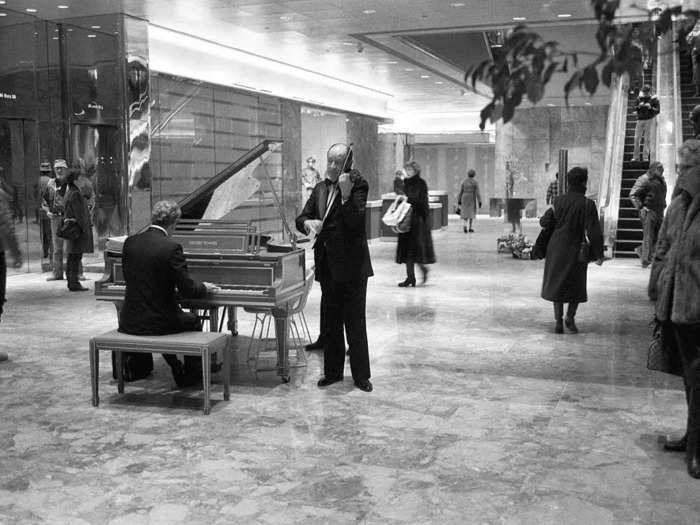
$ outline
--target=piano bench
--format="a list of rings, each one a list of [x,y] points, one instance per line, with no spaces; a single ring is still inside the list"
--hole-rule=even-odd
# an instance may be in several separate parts
[[[99,406],[98,380],[99,376],[99,351],[110,351],[115,352],[118,386],[118,393],[124,393],[124,382],[122,372],[122,352],[131,352],[188,355],[200,356],[202,361],[204,400],[203,405],[204,415],[210,414],[210,398],[211,354],[219,351],[223,352],[224,400],[228,401],[230,397],[230,354],[227,347],[228,335],[220,333],[196,331],[157,336],[139,336],[126,334],[113,330],[90,339],[89,350],[92,391],[92,406]]]

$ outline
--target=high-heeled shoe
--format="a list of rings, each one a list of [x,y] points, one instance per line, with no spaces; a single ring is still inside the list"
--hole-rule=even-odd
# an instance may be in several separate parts
[[[411,279],[407,278],[403,282],[399,283],[398,284],[399,287],[415,287],[416,283],[415,279]]]
[[[424,285],[427,281],[429,270],[427,266],[425,266],[421,268],[422,272],[422,280],[421,284]]]

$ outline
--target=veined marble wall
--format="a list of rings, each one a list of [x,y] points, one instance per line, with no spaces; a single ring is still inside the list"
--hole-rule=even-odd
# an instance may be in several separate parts
[[[346,126],[348,143],[353,143],[354,163],[354,167],[360,171],[369,184],[369,192],[368,199],[372,200],[378,199],[381,194],[380,190],[379,161],[379,151],[378,120],[374,118],[352,114],[347,116]]]
[[[558,156],[560,148],[568,150],[569,168],[580,165],[589,169],[588,195],[594,197],[597,192],[604,162],[608,106],[580,106],[576,107],[542,107],[517,110],[515,117],[510,123],[504,124],[499,121],[496,126],[496,155],[494,197],[505,197],[506,166],[507,162],[514,174],[515,183],[512,196],[520,198],[537,198],[538,215],[544,211],[547,186],[554,178],[558,168]]]

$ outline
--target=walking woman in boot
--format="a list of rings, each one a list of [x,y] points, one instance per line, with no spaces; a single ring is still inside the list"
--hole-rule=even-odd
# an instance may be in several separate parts
[[[420,165],[414,161],[410,161],[405,166],[404,192],[412,208],[411,227],[409,232],[399,234],[396,256],[396,264],[406,264],[407,278],[397,286],[401,287],[415,287],[416,283],[415,270],[415,264],[419,264],[422,274],[422,285],[427,281],[428,273],[428,265],[436,262],[433,246],[430,223],[429,210],[428,189],[425,180],[420,177]]]
[[[65,211],[64,220],[76,222],[82,231],[78,239],[67,240],[67,283],[69,291],[84,291],[89,290],[80,284],[79,277],[81,260],[84,253],[94,253],[92,228],[87,200],[83,196],[75,183],[80,173],[76,170],[71,170],[67,177],[67,186],[65,200]]]
[[[679,150],[678,176],[674,197],[662,222],[651,271],[649,285],[649,298],[656,301],[655,312],[657,320],[663,323],[670,323],[675,345],[663,345],[676,352],[682,365],[688,408],[686,435],[678,441],[666,441],[664,448],[670,451],[686,451],[687,469],[690,476],[700,479],[700,257],[700,157],[700,140],[692,139],[683,143]]]
[[[541,221],[541,227],[546,228],[551,227],[546,218],[554,222],[554,230],[547,246],[541,297],[554,303],[555,333],[564,333],[564,324],[571,333],[579,332],[575,323],[575,317],[579,303],[587,302],[587,269],[588,261],[595,261],[600,266],[603,261],[603,239],[595,203],[585,196],[588,174],[586,168],[574,167],[567,174],[567,193],[554,199],[554,213],[545,215]],[[587,238],[589,244],[587,261],[580,261],[581,245]],[[568,303],[568,308],[564,319],[564,303]]]

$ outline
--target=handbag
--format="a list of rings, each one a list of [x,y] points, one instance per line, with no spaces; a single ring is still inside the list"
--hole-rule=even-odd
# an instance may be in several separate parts
[[[580,245],[578,255],[578,262],[588,264],[590,261],[590,244],[587,240],[583,240]]]
[[[665,320],[665,322],[655,319],[652,323],[653,327],[651,340],[649,345],[647,359],[647,369],[662,372],[678,376],[683,376],[683,369],[680,354],[675,343],[675,339],[670,322]]]
[[[410,231],[411,218],[412,214],[412,207],[405,195],[399,195],[390,206],[382,218],[382,222],[398,233],[405,233]]]
[[[531,253],[531,259],[544,259],[546,256],[547,248],[552,235],[556,227],[556,221],[553,208],[549,208],[541,218],[540,223],[544,223],[542,228],[536,240]]]
[[[58,237],[68,240],[77,240],[82,234],[82,229],[75,219],[66,219],[64,218],[56,233]]]

